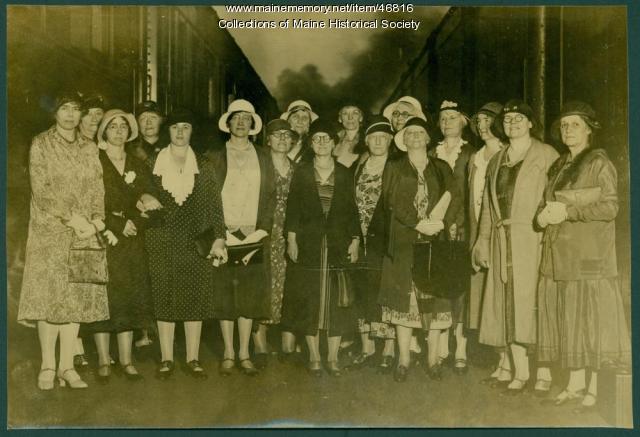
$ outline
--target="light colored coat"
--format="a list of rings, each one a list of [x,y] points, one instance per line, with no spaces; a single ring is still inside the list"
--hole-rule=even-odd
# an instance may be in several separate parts
[[[534,219],[546,185],[548,169],[559,156],[553,147],[532,138],[532,144],[526,154],[516,179],[511,208],[511,217],[501,217],[496,188],[499,165],[504,159],[509,147],[502,150],[493,157],[487,169],[487,188],[484,194],[477,245],[481,245],[485,253],[489,253],[489,267],[480,323],[480,343],[498,347],[506,346],[505,285],[507,278],[506,235],[504,226],[510,226],[514,290],[515,331],[514,338],[516,343],[536,344],[536,291],[541,253],[541,241],[542,233],[534,227]]]

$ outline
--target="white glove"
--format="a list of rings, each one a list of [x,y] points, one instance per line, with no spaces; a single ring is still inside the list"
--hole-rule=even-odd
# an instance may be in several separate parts
[[[109,245],[114,246],[117,244],[119,240],[118,239],[113,232],[109,230],[105,230],[103,233],[104,237],[106,238]]]
[[[425,235],[430,236],[435,235],[444,229],[444,225],[443,221],[439,220],[433,221],[427,219],[423,219],[417,224],[415,229],[419,232]]]

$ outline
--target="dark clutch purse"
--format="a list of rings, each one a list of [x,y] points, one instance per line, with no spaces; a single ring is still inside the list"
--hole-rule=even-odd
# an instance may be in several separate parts
[[[412,278],[420,294],[449,299],[455,299],[469,290],[470,282],[470,256],[467,243],[462,241],[452,241],[437,240],[433,241],[419,241],[414,243],[413,250]]]
[[[70,283],[106,284],[108,281],[108,274],[106,254],[106,246],[98,233],[94,236],[85,240],[74,240],[69,251],[68,268],[68,279]]]
[[[258,242],[232,246],[227,246],[228,262],[229,266],[245,266],[258,264],[262,264],[265,256],[264,245],[262,241]]]

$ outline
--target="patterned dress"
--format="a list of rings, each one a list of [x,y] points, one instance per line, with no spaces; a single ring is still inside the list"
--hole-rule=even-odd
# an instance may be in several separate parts
[[[214,301],[216,270],[209,260],[199,257],[195,244],[196,238],[202,233],[213,229],[216,238],[223,238],[225,232],[220,193],[212,164],[205,157],[200,157],[197,162],[199,173],[195,175],[193,191],[180,206],[171,194],[163,188],[161,176],[153,176],[160,203],[163,205],[164,219],[161,226],[148,229],[145,238],[148,255],[155,314],[156,320],[169,321],[196,321],[214,318]],[[155,158],[148,162],[153,169]]]
[[[85,141],[78,136],[75,141],[69,142],[59,134],[54,126],[34,138],[30,151],[31,202],[28,240],[26,248],[26,257],[18,319],[22,323],[32,327],[32,321],[46,321],[52,323],[64,323],[75,322],[84,323],[109,319],[106,285],[69,283],[69,250],[75,238],[73,231],[62,222],[69,220],[73,211],[87,219],[104,218],[104,191],[101,165],[98,158],[98,150],[95,143]]]
[[[286,245],[284,233],[284,227],[288,194],[293,173],[293,166],[292,163],[284,177],[276,170],[276,200],[273,224],[271,236],[271,319],[261,323],[270,324],[276,324],[280,323],[282,308],[282,303],[286,273]]]
[[[403,312],[384,306],[382,309],[382,320],[387,323],[414,328],[422,328],[422,318],[418,306],[416,293],[417,289],[413,281],[410,292],[410,305],[409,312]],[[428,191],[426,182],[423,173],[417,170],[418,180],[418,187],[416,195],[414,199],[414,206],[417,212],[418,220],[421,220],[427,217],[428,203]]]

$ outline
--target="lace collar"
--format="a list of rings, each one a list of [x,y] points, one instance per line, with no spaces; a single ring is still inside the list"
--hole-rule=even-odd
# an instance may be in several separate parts
[[[446,145],[444,140],[438,143],[438,145],[436,148],[436,156],[441,159],[447,162],[452,169],[453,169],[461,151],[462,147],[468,142],[461,138],[460,138],[459,142],[451,152],[448,155],[445,150]]]
[[[171,155],[172,144],[159,151],[153,170],[153,174],[161,177],[163,189],[170,193],[178,205],[182,205],[184,202],[193,191],[195,180],[195,175],[199,173],[198,165],[195,154],[190,146],[188,146],[184,167],[182,169],[177,166]]]

